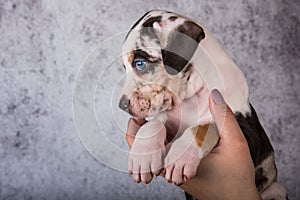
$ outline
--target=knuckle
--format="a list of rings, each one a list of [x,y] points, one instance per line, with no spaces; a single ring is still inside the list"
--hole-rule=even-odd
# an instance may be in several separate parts
[[[225,118],[229,120],[233,120],[234,119],[235,121],[235,117],[231,109],[227,106],[226,106],[224,114],[225,114]]]

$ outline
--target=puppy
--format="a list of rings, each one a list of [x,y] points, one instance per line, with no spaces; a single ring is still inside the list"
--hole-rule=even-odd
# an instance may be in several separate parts
[[[254,109],[249,102],[249,94],[248,87],[243,74],[225,52],[219,43],[208,30],[193,20],[175,13],[158,10],[154,10],[146,13],[136,22],[126,36],[122,50],[122,62],[126,72],[126,81],[120,98],[119,107],[134,117],[145,118],[149,121],[139,129],[132,147],[128,163],[133,179],[137,182],[148,183],[165,168],[165,179],[178,185],[195,176],[200,160],[206,155],[217,145],[219,138],[218,132],[213,122],[208,105],[208,97],[211,90],[215,88],[221,92],[226,102],[234,113],[248,143],[256,171],[256,185],[263,198],[285,199],[286,193],[283,187],[276,182],[277,172],[274,160],[274,152],[270,142],[258,119]]]

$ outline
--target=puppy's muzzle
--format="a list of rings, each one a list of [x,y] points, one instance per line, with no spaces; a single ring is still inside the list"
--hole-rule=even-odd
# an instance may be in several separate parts
[[[147,116],[148,113],[149,115],[149,110],[151,106],[151,100],[145,97],[136,96],[136,94],[130,99],[128,99],[127,96],[123,95],[120,100],[119,103],[119,107],[126,112],[133,116],[137,116],[142,117]]]
[[[125,111],[128,112],[129,112],[130,100],[126,97],[128,96],[123,95],[120,100],[119,103],[119,108],[120,108]]]

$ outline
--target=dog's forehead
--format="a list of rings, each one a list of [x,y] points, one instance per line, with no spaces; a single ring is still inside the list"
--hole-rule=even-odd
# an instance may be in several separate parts
[[[153,10],[146,13],[132,26],[125,39],[125,42],[130,35],[131,37],[131,34],[132,30],[137,29],[141,29],[147,27],[153,27],[153,23],[155,22],[159,22],[167,20],[171,21],[175,21],[177,18],[181,17],[179,14],[170,12],[168,11],[157,10]]]
[[[152,34],[155,32],[153,25],[155,22],[160,22],[165,21],[167,20],[171,22],[176,20],[176,19],[180,18],[180,15],[167,11],[156,10],[152,10],[144,14],[132,27],[125,38],[122,49],[123,56],[137,49],[143,49],[143,50],[148,52],[150,55],[158,57],[161,52],[161,47],[159,42],[159,38],[154,38],[156,37]]]

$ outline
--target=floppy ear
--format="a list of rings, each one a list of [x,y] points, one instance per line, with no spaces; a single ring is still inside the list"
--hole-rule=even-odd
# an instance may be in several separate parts
[[[205,36],[203,29],[197,24],[189,20],[186,20],[182,23],[178,25],[174,25],[175,22],[169,21],[167,20],[161,23],[155,23],[154,28],[161,32],[162,57],[167,72],[172,75],[178,74],[180,72],[188,65],[189,61],[192,57],[199,43]]]

